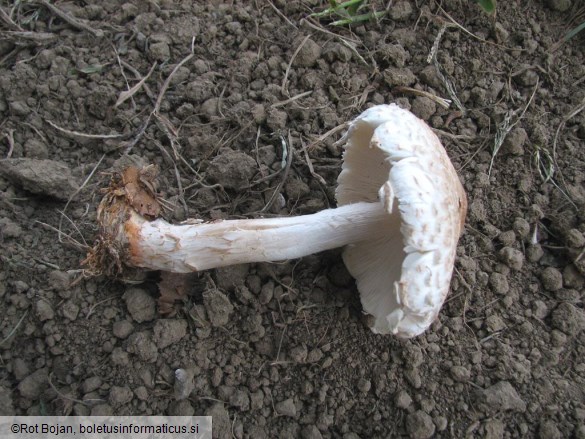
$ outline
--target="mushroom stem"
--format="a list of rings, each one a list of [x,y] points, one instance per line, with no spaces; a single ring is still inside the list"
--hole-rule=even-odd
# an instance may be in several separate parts
[[[360,202],[308,215],[263,219],[225,220],[209,223],[172,225],[161,219],[150,222],[132,209],[124,224],[127,258],[124,262],[131,266],[182,273],[204,270],[236,264],[258,262],[271,262],[292,259],[381,236],[390,217],[380,202]]]

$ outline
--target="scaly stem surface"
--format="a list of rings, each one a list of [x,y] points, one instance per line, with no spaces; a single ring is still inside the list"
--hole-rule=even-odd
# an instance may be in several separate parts
[[[371,203],[361,202],[323,211],[309,215],[263,219],[229,220],[198,224],[172,225],[161,219],[149,221],[132,211],[124,226],[128,247],[128,254],[130,265],[156,270],[184,273],[244,263],[261,262],[271,262],[297,258],[330,249],[344,246],[380,236],[384,233],[391,216],[384,209],[381,203],[375,202]]]

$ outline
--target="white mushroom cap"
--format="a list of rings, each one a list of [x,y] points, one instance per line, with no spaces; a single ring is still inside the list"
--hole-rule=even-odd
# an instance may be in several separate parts
[[[408,111],[392,104],[375,106],[365,111],[353,121],[342,141],[346,141],[343,167],[338,179],[337,200],[340,206],[364,201],[381,203],[389,214],[384,240],[369,239],[346,247],[343,257],[348,270],[356,279],[364,310],[374,317],[373,332],[384,334],[392,333],[400,337],[413,337],[425,331],[435,319],[448,293],[455,258],[457,242],[462,231],[467,207],[467,200],[462,186],[443,146],[428,125]]]

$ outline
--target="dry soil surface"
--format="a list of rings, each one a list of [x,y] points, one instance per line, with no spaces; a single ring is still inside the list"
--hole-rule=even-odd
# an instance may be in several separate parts
[[[380,10],[389,8],[383,19],[339,28],[307,17],[327,5],[324,1],[61,1],[10,2],[2,0],[0,22],[0,382],[0,414],[172,414],[211,414],[216,437],[349,438],[507,437],[585,438],[584,284],[585,268],[585,68],[582,36],[555,48],[584,4],[576,0],[500,1],[494,18],[464,0],[371,2]],[[236,266],[194,275],[185,297],[166,316],[159,315],[157,272],[136,283],[83,276],[80,263],[96,235],[96,207],[111,172],[132,161],[159,165],[164,196],[174,206],[165,216],[175,223],[189,217],[205,220],[312,213],[335,204],[334,192],[343,154],[336,142],[346,123],[370,105],[391,102],[407,107],[437,130],[469,195],[469,212],[447,301],[436,323],[423,335],[408,341],[372,334],[364,322],[356,285],[345,269],[338,250],[283,263]],[[176,369],[184,369],[185,382],[176,382]],[[452,100],[446,109],[434,97]]]

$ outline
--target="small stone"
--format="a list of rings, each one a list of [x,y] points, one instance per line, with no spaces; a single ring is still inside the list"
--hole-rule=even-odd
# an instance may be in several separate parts
[[[524,145],[528,139],[528,135],[525,129],[519,127],[513,129],[509,132],[504,141],[502,145],[502,151],[508,154],[519,156],[524,154]]]
[[[259,391],[253,392],[250,395],[250,409],[253,410],[261,410],[264,404],[264,394],[262,390],[257,390]]]
[[[402,68],[404,67],[409,56],[405,49],[399,44],[387,44],[382,46],[379,50],[382,57],[387,60],[393,63],[397,67]]]
[[[545,421],[540,424],[538,434],[539,439],[561,439],[563,436],[557,426],[551,421]]]
[[[500,331],[506,327],[506,326],[502,318],[497,315],[492,315],[488,317],[487,317],[485,321],[488,329],[491,333],[495,332]]]
[[[454,380],[458,382],[467,382],[471,379],[471,374],[469,370],[463,366],[453,366],[450,370],[451,375]]]
[[[434,101],[427,97],[421,96],[416,96],[412,103],[411,111],[420,118],[424,120],[428,120],[435,114],[436,110],[436,105]]]
[[[24,145],[24,151],[27,158],[42,159],[47,159],[49,155],[48,149],[45,143],[38,139],[33,138],[26,141]]]
[[[22,359],[17,357],[18,358],[14,358],[12,368],[12,372],[17,381],[21,381],[30,374],[30,368],[27,362]]]
[[[575,229],[570,229],[567,233],[565,237],[567,245],[572,248],[576,248],[579,249],[585,246],[585,236],[579,230]]]
[[[537,262],[544,256],[544,252],[541,246],[537,244],[529,246],[526,250],[526,256],[529,262]]]
[[[585,286],[585,278],[576,268],[573,264],[570,264],[565,266],[562,273],[563,279],[563,285],[570,288],[574,288],[580,290]]]
[[[359,391],[363,393],[367,393],[371,388],[371,381],[367,380],[368,379],[361,378],[358,382],[357,387]]]
[[[236,408],[241,411],[248,411],[250,408],[250,398],[248,392],[244,390],[235,390],[233,394],[230,396],[229,401],[230,405]]]
[[[158,352],[157,347],[151,338],[150,334],[146,331],[142,331],[131,335],[128,339],[127,351],[138,356],[139,359],[148,363],[152,363],[156,361],[158,357]]]
[[[535,70],[531,69],[526,69],[520,74],[516,77],[516,81],[522,86],[526,87],[530,87],[536,85],[539,79],[539,77]]]
[[[203,293],[203,302],[209,319],[212,326],[217,327],[224,326],[229,322],[229,318],[234,308],[227,296],[218,290],[210,290]]]
[[[119,347],[115,347],[112,351],[110,355],[110,359],[113,364],[118,366],[125,367],[129,365],[130,361],[128,353],[124,351]]]
[[[109,394],[108,401],[112,407],[116,408],[126,404],[130,402],[133,398],[133,393],[129,387],[125,386],[112,386]]]
[[[212,183],[216,183],[229,190],[239,190],[249,185],[252,178],[257,170],[257,165],[255,160],[248,155],[240,151],[235,151],[226,148],[221,150],[221,153],[212,160],[207,169],[207,179]]]
[[[562,280],[562,276],[561,272],[557,269],[553,267],[546,267],[541,273],[540,278],[542,282],[544,288],[548,291],[556,291],[562,288],[563,285]]]
[[[35,400],[39,398],[43,392],[48,386],[48,372],[46,368],[42,368],[34,372],[25,378],[19,383],[18,388],[19,391],[22,396],[30,400]]]
[[[486,421],[484,426],[485,430],[485,439],[501,439],[504,437],[505,427],[504,423],[498,419],[493,418]]]
[[[211,416],[213,421],[213,429],[214,437],[223,438],[227,438],[232,437],[232,425],[229,413],[221,402],[217,402],[205,411],[204,416]]]
[[[70,275],[66,272],[58,270],[54,270],[49,273],[48,281],[51,288],[56,291],[69,289],[71,281]]]
[[[244,285],[245,279],[248,273],[248,266],[244,264],[223,267],[216,269],[216,284],[218,289],[229,292],[233,291],[236,287]]]
[[[276,411],[278,414],[290,417],[295,417],[297,414],[296,407],[292,398],[289,398],[285,400],[277,403],[275,406]]]
[[[195,385],[194,380],[194,375],[195,371],[193,368],[189,368],[185,369],[180,368],[175,370],[174,396],[176,400],[180,400],[187,399],[194,389]]]
[[[289,200],[298,200],[306,196],[310,193],[310,188],[306,183],[299,179],[290,179],[285,185],[285,192]]]
[[[273,131],[278,132],[286,128],[288,117],[287,113],[283,111],[276,109],[270,109],[268,112],[266,122],[269,128]]]
[[[258,296],[258,300],[260,304],[265,305],[269,303],[272,299],[274,295],[274,290],[275,286],[273,282],[269,281],[263,285],[260,292]]]
[[[167,61],[170,57],[170,49],[169,45],[165,42],[158,42],[150,45],[150,54],[152,59],[162,62]]]
[[[22,227],[15,222],[8,218],[0,218],[0,233],[2,237],[7,238],[19,238],[22,234]]]
[[[130,288],[124,293],[123,298],[126,303],[127,308],[134,321],[140,323],[153,320],[156,314],[156,306],[155,299],[144,290],[139,288]]]
[[[70,300],[66,302],[62,305],[61,311],[63,315],[63,316],[71,321],[75,321],[77,318],[79,311],[80,311],[80,307],[72,301]]]
[[[383,74],[385,82],[391,87],[404,86],[410,86],[416,82],[416,78],[412,71],[407,68],[402,68],[390,67],[385,70]]]
[[[417,389],[421,388],[422,384],[422,379],[420,373],[417,369],[410,369],[404,372],[404,376],[410,385],[411,385],[416,389]]]
[[[301,439],[322,439],[323,437],[321,433],[318,428],[314,425],[310,425],[303,427],[301,430]]]
[[[101,378],[97,376],[93,376],[88,378],[84,380],[81,386],[81,391],[85,394],[95,391],[100,388],[102,384],[102,380]]]
[[[489,284],[494,292],[499,295],[504,295],[508,293],[509,289],[509,285],[506,277],[502,274],[497,272],[492,272],[489,278]]]
[[[75,193],[78,188],[78,183],[67,166],[61,162],[49,160],[43,160],[23,158],[16,159],[5,159],[0,161],[0,174],[11,181],[15,184],[32,193],[50,196],[62,200],[67,200]]]
[[[514,220],[514,222],[512,228],[517,235],[521,238],[523,239],[527,237],[529,235],[530,231],[530,224],[523,218],[519,217]]]
[[[310,363],[314,363],[320,361],[323,357],[323,353],[321,349],[317,348],[316,348],[308,352],[307,358],[307,362]]]
[[[516,235],[514,231],[513,230],[509,230],[499,234],[498,239],[504,246],[509,247],[513,245],[516,240]]]
[[[183,319],[164,319],[160,320],[157,320],[154,326],[154,341],[159,349],[163,349],[181,340],[187,334],[187,321]]]
[[[50,320],[54,318],[54,311],[50,304],[48,303],[46,299],[39,299],[35,305],[35,310],[37,318],[42,322],[45,321]]]
[[[551,332],[551,344],[556,347],[560,347],[565,345],[567,341],[567,336],[562,332],[554,328]]]
[[[480,392],[479,397],[480,405],[483,411],[507,411],[524,412],[526,409],[526,404],[520,397],[512,385],[506,381],[501,381]]]
[[[306,345],[302,345],[296,346],[292,348],[289,352],[289,358],[296,363],[304,363],[307,359],[307,358],[308,353]]]
[[[398,22],[405,21],[412,15],[413,11],[412,5],[407,1],[400,1],[392,5],[390,9],[390,16],[392,20]]]
[[[126,320],[122,320],[114,323],[112,329],[113,335],[120,339],[124,339],[128,337],[133,331],[134,327],[131,322]]]
[[[434,435],[435,431],[435,426],[432,419],[428,414],[421,410],[418,410],[408,415],[406,419],[406,428],[407,432],[412,439],[426,439],[430,438]]]
[[[294,65],[304,67],[310,67],[314,65],[321,56],[321,48],[316,42],[309,38],[305,41],[303,45],[299,51],[293,62]]]
[[[442,416],[438,416],[433,419],[433,421],[436,427],[437,431],[445,431],[448,426],[448,420],[446,417]]]
[[[544,302],[540,300],[537,300],[533,302],[533,316],[538,319],[543,320],[548,315],[549,311],[549,310],[547,306]]]
[[[508,266],[514,270],[518,271],[522,269],[523,264],[524,260],[524,256],[522,252],[518,250],[511,247],[505,247],[499,251],[499,255],[500,259]]]
[[[399,408],[403,409],[407,409],[411,406],[412,402],[412,399],[410,395],[405,390],[401,390],[396,394],[395,399],[395,405]]]
[[[571,304],[566,302],[562,302],[552,313],[551,322],[552,326],[570,336],[575,335],[575,336],[585,329],[585,313],[582,309],[578,308]]]

